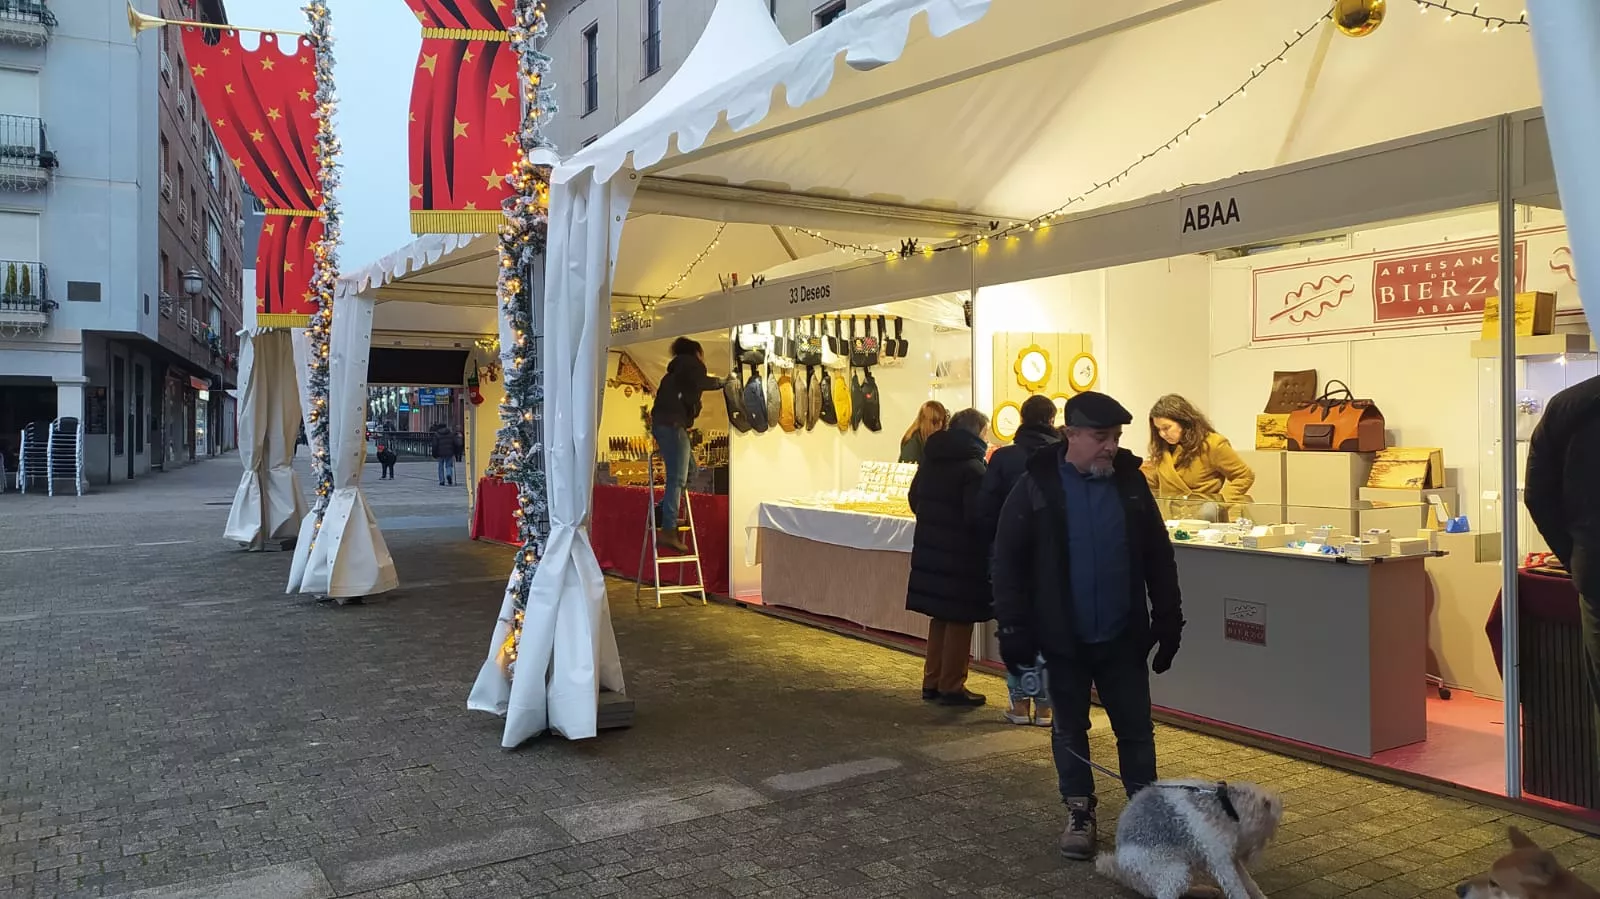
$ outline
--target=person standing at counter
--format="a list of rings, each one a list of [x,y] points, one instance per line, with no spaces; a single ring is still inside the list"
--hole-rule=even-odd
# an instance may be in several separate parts
[[[1025,472],[1026,463],[1034,454],[1060,445],[1061,437],[1055,426],[1057,412],[1054,402],[1045,395],[1033,395],[1023,402],[1020,411],[1021,423],[1009,446],[1000,447],[991,455],[979,496],[979,517],[986,547],[992,547],[1001,509],[1006,499]],[[1052,727],[1054,719],[1048,696],[1032,697],[1023,692],[1018,678],[1008,671],[1007,682],[1010,706],[1004,717],[1011,723],[1020,725],[1035,724],[1042,727]]]
[[[984,431],[989,423],[986,415],[974,409],[965,409],[951,419],[949,429],[936,431],[927,438],[920,465],[909,490],[908,501],[916,518],[906,609],[931,617],[921,693],[924,699],[949,706],[974,707],[985,704],[986,697],[965,689],[974,625],[993,618],[989,579],[987,543],[982,539],[976,500],[986,471]]]
[[[1128,796],[1157,779],[1149,675],[1171,669],[1184,625],[1175,552],[1136,455],[1119,447],[1122,430],[1133,418],[1121,404],[1105,394],[1089,392],[1076,395],[1065,405],[1065,444],[1035,454],[1001,510],[991,568],[1001,658],[1014,675],[1042,655],[1046,661],[1048,690],[1056,710],[1052,744],[1060,791],[1070,816],[1058,847],[1069,860],[1092,860],[1097,839],[1095,787],[1088,738],[1091,687],[1096,690],[1117,738],[1120,774]],[[1146,661],[1155,649],[1153,666]]]
[[[672,358],[657,389],[651,413],[651,431],[661,454],[665,471],[665,483],[656,514],[658,545],[680,552],[687,552],[687,546],[676,534],[680,504],[687,482],[692,456],[688,432],[702,409],[702,393],[721,389],[722,382],[708,375],[701,344],[687,337],[678,337],[671,345]]]
[[[947,409],[941,402],[929,400],[920,407],[917,418],[902,438],[898,462],[903,463],[921,464],[926,443],[933,434],[943,431],[949,426],[949,414]]]
[[[1587,675],[1595,702],[1600,704],[1600,472],[1596,472],[1600,455],[1600,377],[1593,377],[1559,391],[1550,399],[1530,440],[1525,475],[1524,504],[1538,531],[1572,577],[1578,596]],[[1600,707],[1596,708],[1596,726],[1600,728]]]
[[[1181,395],[1171,394],[1159,398],[1149,415],[1150,438],[1149,455],[1142,468],[1151,491],[1160,499],[1173,501],[1168,518],[1196,517],[1212,521],[1223,521],[1229,518],[1227,507],[1250,503],[1249,492],[1255,481],[1254,473],[1233,448],[1227,438],[1215,431],[1203,413]]]

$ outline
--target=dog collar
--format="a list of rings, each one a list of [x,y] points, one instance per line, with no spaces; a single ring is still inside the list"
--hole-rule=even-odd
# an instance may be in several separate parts
[[[1240,822],[1240,816],[1229,795],[1227,783],[1224,781],[1219,781],[1216,787],[1215,791],[1224,812],[1229,818],[1235,822]]]

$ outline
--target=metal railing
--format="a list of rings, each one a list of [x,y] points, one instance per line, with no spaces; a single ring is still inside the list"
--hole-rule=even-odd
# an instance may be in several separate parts
[[[56,305],[48,298],[46,268],[43,262],[0,260],[0,312],[50,312]]]
[[[48,168],[54,166],[55,158],[46,145],[44,122],[36,117],[0,114],[0,163],[15,165],[35,165]]]
[[[57,21],[43,0],[0,0],[0,23],[16,23],[36,25],[52,28],[57,25]]]

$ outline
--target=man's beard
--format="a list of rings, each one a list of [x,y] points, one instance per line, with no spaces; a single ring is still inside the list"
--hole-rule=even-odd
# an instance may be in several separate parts
[[[1103,479],[1110,478],[1114,472],[1114,463],[1110,460],[1106,460],[1096,459],[1090,463],[1089,474],[1092,478]]]

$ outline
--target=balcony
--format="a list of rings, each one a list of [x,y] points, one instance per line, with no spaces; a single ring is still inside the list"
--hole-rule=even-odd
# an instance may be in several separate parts
[[[172,79],[173,69],[171,59],[167,51],[163,49],[160,54],[159,68],[163,81],[170,85]]]
[[[13,115],[0,115],[0,190],[38,190],[47,186],[58,163],[55,154],[48,149],[44,125],[39,118]]]
[[[163,172],[161,176],[160,188],[162,198],[170,201],[173,197],[173,190],[172,179],[167,173]]]
[[[42,46],[48,43],[53,29],[57,22],[43,0],[0,0],[0,41],[8,41],[28,46]]]
[[[24,333],[41,334],[49,322],[50,313],[56,308],[56,303],[48,298],[45,266],[40,262],[0,260],[0,316],[0,336],[9,337]]]

